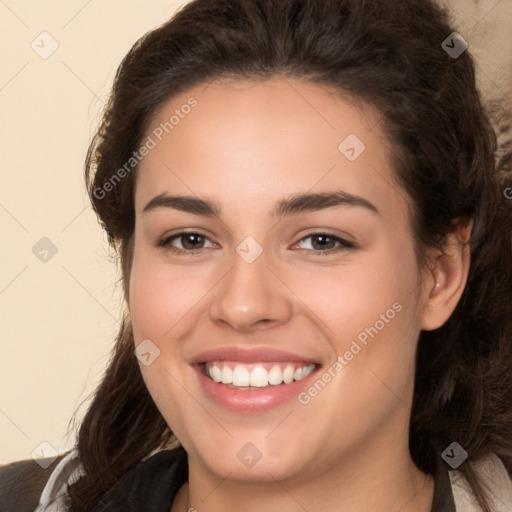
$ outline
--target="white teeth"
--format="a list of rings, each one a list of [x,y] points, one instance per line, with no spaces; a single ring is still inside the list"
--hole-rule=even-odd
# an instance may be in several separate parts
[[[209,368],[209,374],[212,379],[216,382],[221,382],[222,380],[222,372],[217,366],[213,366]]]
[[[264,387],[268,385],[268,372],[261,366],[256,366],[250,374],[250,385],[256,387]]]
[[[283,380],[285,383],[286,384],[293,382],[294,372],[294,368],[291,366],[287,366],[284,371],[283,374]]]
[[[250,385],[250,375],[248,369],[241,365],[236,365],[233,371],[232,381],[233,385],[242,387]]]
[[[230,367],[226,366],[225,365],[222,369],[221,374],[221,382],[224,384],[229,384],[233,382],[233,372]]]
[[[207,371],[210,378],[216,382],[226,384],[230,384],[241,387],[266,387],[270,385],[290,384],[291,382],[300,380],[311,374],[315,368],[314,364],[298,367],[290,363],[285,366],[276,364],[268,371],[260,364],[253,366],[251,372],[245,365],[238,363],[232,370],[229,365],[222,362],[213,362],[207,364]]]
[[[281,368],[277,365],[274,365],[268,373],[268,383],[272,385],[277,385],[281,384],[283,380],[282,377],[282,372]]]

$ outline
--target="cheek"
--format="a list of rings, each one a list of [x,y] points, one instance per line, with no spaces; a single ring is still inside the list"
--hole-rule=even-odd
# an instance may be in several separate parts
[[[172,337],[174,327],[184,319],[194,308],[199,302],[204,293],[204,289],[208,286],[208,277],[196,271],[192,272],[152,261],[150,257],[145,257],[143,253],[139,257],[135,255],[132,269],[129,294],[130,308],[135,340],[136,342],[146,337],[153,337],[160,339]]]
[[[158,355],[148,366],[139,361],[142,377],[155,404],[168,423],[178,432],[182,432],[183,416],[182,411],[187,409],[187,398],[178,382],[183,382],[187,376],[183,374],[182,355],[179,338],[184,335],[183,327],[187,322],[188,315],[201,297],[192,281],[200,282],[201,278],[184,272],[179,272],[160,262],[155,261],[155,257],[142,249],[135,249],[130,278],[129,298],[130,314],[136,348],[144,340],[149,339],[157,347]]]
[[[300,285],[300,279],[294,291],[302,298],[317,319],[316,324],[321,326],[333,349],[333,364],[337,361],[339,365],[331,369],[332,385],[318,402],[324,407],[346,411],[357,411],[364,407],[367,423],[371,424],[370,418],[388,413],[391,403],[396,400],[395,393],[405,401],[409,392],[414,373],[414,357],[419,326],[416,312],[417,303],[418,270],[413,249],[397,244],[403,250],[392,249],[381,251],[378,258],[372,255],[372,264],[361,259],[359,264],[350,265],[335,272],[317,272]]]
[[[362,340],[369,335],[367,330],[375,325],[379,332],[390,331],[394,329],[408,329],[415,316],[415,304],[418,279],[418,272],[413,251],[408,254],[397,254],[398,250],[391,250],[360,256],[337,268],[320,267],[298,275],[289,270],[283,279],[292,284],[293,293],[309,308],[310,315],[334,344],[338,354],[348,350],[351,341],[359,336]]]

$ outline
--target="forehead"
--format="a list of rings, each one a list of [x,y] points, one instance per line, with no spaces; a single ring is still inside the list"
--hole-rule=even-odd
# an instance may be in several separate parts
[[[231,201],[235,197],[263,205],[274,195],[343,186],[349,193],[359,194],[363,191],[375,196],[382,194],[382,187],[397,189],[389,163],[390,146],[380,127],[379,114],[374,108],[321,86],[291,78],[275,78],[267,81],[219,80],[191,88],[163,104],[150,123],[146,135],[154,141],[154,146],[139,165],[136,192],[136,209],[139,213],[150,198],[163,192],[191,193],[201,196],[224,196]]]

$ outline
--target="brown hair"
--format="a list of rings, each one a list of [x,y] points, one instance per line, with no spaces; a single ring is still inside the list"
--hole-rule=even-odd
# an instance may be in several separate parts
[[[326,86],[375,106],[382,114],[382,124],[393,149],[393,162],[397,178],[413,204],[412,220],[419,257],[430,245],[440,245],[455,219],[472,219],[471,263],[467,285],[455,312],[439,330],[420,333],[410,432],[410,453],[419,468],[432,475],[438,455],[455,440],[469,453],[469,462],[492,452],[512,458],[512,361],[511,346],[512,292],[511,203],[503,192],[512,183],[509,172],[498,172],[493,158],[497,142],[476,90],[473,61],[468,51],[453,59],[441,46],[452,31],[445,12],[428,0],[195,0],[184,6],[171,20],[143,36],[124,58],[117,72],[104,116],[87,154],[85,175],[91,202],[121,261],[125,298],[128,292],[134,229],[134,188],[136,167],[105,194],[105,185],[138,149],[152,116],[163,103],[188,88],[221,77],[266,79],[277,75],[294,77]],[[141,460],[168,445],[174,437],[147,391],[136,359],[130,319],[125,314],[111,360],[80,427],[77,444],[86,475],[68,489],[73,512],[83,511],[94,505],[117,479]],[[465,463],[458,469],[465,475],[484,511],[491,512],[485,493],[470,464]]]

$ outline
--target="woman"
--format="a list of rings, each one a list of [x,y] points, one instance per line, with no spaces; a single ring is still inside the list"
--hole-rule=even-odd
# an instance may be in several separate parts
[[[127,310],[110,364],[81,425],[76,448],[59,463],[45,488],[37,511],[157,510],[215,512],[241,505],[247,510],[324,510],[445,512],[455,510],[505,511],[512,507],[511,459],[512,453],[511,360],[512,274],[510,176],[495,167],[496,139],[476,93],[473,61],[441,10],[426,0],[196,0],[186,5],[174,18],[138,41],[120,65],[102,123],[87,155],[86,178],[92,204],[121,260]]]

